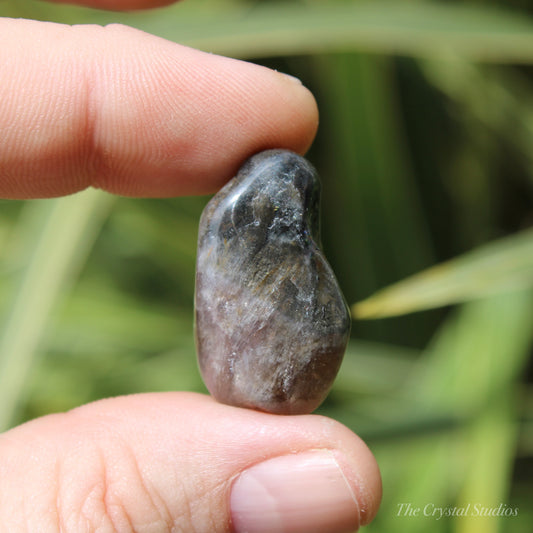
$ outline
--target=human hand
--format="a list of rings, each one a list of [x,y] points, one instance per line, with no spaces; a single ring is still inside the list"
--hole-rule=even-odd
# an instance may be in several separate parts
[[[361,440],[336,421],[314,415],[283,417],[222,405],[203,395],[186,393],[136,395],[99,401],[63,414],[40,418],[0,435],[0,532],[82,531],[317,532],[351,531],[373,519],[381,497],[381,482],[374,458]],[[294,80],[264,68],[195,51],[128,28],[74,27],[5,19],[0,21],[0,132],[0,198],[24,198],[58,196],[93,186],[129,196],[168,196],[206,193],[216,191],[249,155],[265,148],[278,147],[304,152],[314,137],[317,123],[316,105],[311,94]],[[102,7],[141,7],[164,2],[95,0],[92,4]]]

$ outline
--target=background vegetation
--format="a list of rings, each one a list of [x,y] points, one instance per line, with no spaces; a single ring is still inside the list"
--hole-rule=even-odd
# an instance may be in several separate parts
[[[298,76],[316,94],[321,112],[321,129],[309,156],[323,177],[323,244],[349,301],[354,304],[353,338],[335,387],[320,412],[343,422],[367,440],[382,468],[384,487],[383,507],[368,531],[383,532],[527,532],[533,522],[533,391],[532,387],[533,263],[533,22],[528,0],[454,2],[317,0],[274,2],[263,0],[194,0],[148,13],[119,14],[26,0],[2,0],[0,14],[71,23],[119,21],[201,49],[258,62]],[[204,390],[196,365],[192,330],[195,250],[198,218],[207,198],[144,200],[115,198],[100,192],[88,191],[66,199],[24,202],[0,201],[0,427],[5,428],[20,421],[110,395],[159,390]],[[399,504],[410,503],[415,507],[471,508],[467,516],[436,518],[403,516]],[[518,516],[473,516],[475,504],[503,514],[518,507]]]

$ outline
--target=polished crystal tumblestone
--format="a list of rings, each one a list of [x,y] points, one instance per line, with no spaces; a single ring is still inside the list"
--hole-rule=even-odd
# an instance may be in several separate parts
[[[320,183],[315,169],[301,156],[285,150],[268,150],[255,155],[244,164],[236,176],[212,198],[202,214],[199,230],[196,282],[196,339],[200,370],[209,392],[220,402],[279,414],[300,414],[312,412],[325,398],[339,369],[349,336],[350,326],[349,311],[332,270],[320,249],[319,218]]]

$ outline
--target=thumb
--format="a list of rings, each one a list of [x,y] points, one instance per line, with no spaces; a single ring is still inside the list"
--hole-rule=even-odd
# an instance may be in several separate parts
[[[376,513],[381,495],[381,483],[375,460],[362,441],[346,428],[328,418],[312,415],[286,417],[256,412],[218,404],[208,397],[189,393],[165,393],[132,396],[100,401],[64,414],[52,415],[27,423],[0,436],[0,531],[128,532],[132,531],[259,532],[349,532],[370,521]]]

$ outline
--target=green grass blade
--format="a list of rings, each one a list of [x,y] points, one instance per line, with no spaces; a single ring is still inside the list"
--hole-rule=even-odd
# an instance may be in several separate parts
[[[421,57],[459,55],[472,60],[533,63],[533,23],[526,14],[500,8],[458,4],[418,2],[332,2],[303,5],[295,2],[277,3],[259,3],[252,8],[249,4],[240,2],[208,3],[205,9],[179,4],[163,9],[141,13],[120,14],[67,6],[59,6],[43,9],[42,3],[31,0],[10,0],[1,10],[9,16],[26,16],[34,11],[34,16],[69,23],[88,22],[102,24],[121,22],[184,44],[217,53],[239,57],[259,57],[290,54],[307,54],[327,51],[356,50],[392,54],[403,54]]]
[[[497,528],[506,518],[473,516],[475,504],[492,508],[509,501],[508,487],[517,436],[516,395],[517,382],[526,364],[531,345],[531,321],[533,317],[533,302],[530,292],[516,292],[469,303],[448,318],[405,385],[405,395],[398,397],[399,403],[410,397],[411,405],[407,412],[414,421],[424,414],[429,418],[443,418],[446,413],[460,422],[436,435],[410,433],[405,439],[388,446],[379,443],[373,447],[384,472],[385,483],[389,490],[385,492],[382,508],[374,524],[369,525],[368,531],[404,531],[412,533],[430,531],[455,531],[466,532],[503,530]],[[437,508],[465,508],[470,502],[472,514],[463,518],[444,517],[440,520],[423,514]],[[399,505],[405,501],[420,509],[418,517],[399,513]]]
[[[522,375],[531,347],[531,322],[533,318],[533,303],[530,290],[497,296],[469,304],[447,322],[428,351],[427,359],[421,361],[421,371],[414,374],[409,389],[414,398],[424,398],[422,409],[441,411],[445,409],[469,421],[461,436],[462,443],[460,448],[463,464],[457,465],[464,474],[456,506],[462,508],[470,507],[470,511],[457,519],[455,530],[462,533],[500,531],[501,522],[509,520],[505,515],[500,517],[476,515],[480,507],[492,509],[508,502],[508,489],[518,435],[516,400],[517,379]]]
[[[500,146],[506,143],[514,147],[528,165],[530,183],[533,182],[533,154],[531,148],[533,141],[533,94],[527,79],[520,70],[502,67],[498,68],[474,64],[455,58],[444,61],[422,61],[421,65],[428,80],[446,94],[459,108],[457,112],[462,121],[474,121],[483,132],[489,132],[495,136]],[[490,166],[492,152],[484,158]],[[465,127],[472,129],[470,124]]]
[[[368,298],[352,306],[353,316],[358,319],[368,319],[395,316],[481,298],[489,295],[533,286],[533,230],[530,229],[509,237],[495,241],[457,258],[433,267],[379,291]]]
[[[321,170],[323,181],[323,233],[326,253],[340,279],[348,301],[355,301],[395,280],[419,271],[435,262],[418,189],[414,182],[410,158],[406,150],[403,124],[393,89],[395,82],[393,66],[389,58],[355,54],[340,54],[316,57],[313,65],[317,82],[317,93],[323,97],[321,133],[335,148],[322,155]],[[420,328],[407,329],[398,325],[394,337],[411,344]],[[368,330],[373,329],[374,339],[391,340],[383,335],[383,324],[376,322],[364,327]],[[358,336],[360,324],[356,324],[353,331]],[[350,228],[339,232],[339,228]],[[353,274],[357,264],[357,275]]]
[[[26,267],[18,281],[14,301],[8,312],[0,343],[0,430],[6,429],[12,421],[24,392],[26,379],[34,361],[40,342],[47,329],[51,310],[82,264],[112,204],[112,196],[92,189],[71,197],[28,204],[26,215],[40,226],[40,231],[28,245],[30,251]],[[26,225],[21,221],[21,233],[26,236]]]
[[[502,522],[506,523],[516,517],[518,512],[515,506],[508,504],[508,493],[517,439],[519,433],[515,407],[512,401],[510,391],[505,394],[499,394],[489,409],[473,423],[466,434],[467,444],[467,462],[464,484],[458,498],[457,507],[470,510],[457,518],[455,532],[460,533],[496,533],[501,530]],[[489,514],[487,510],[496,510],[500,515]]]
[[[531,290],[498,295],[469,303],[462,307],[447,320],[441,328],[406,386],[413,398],[424,398],[420,405],[421,409],[447,410],[461,416],[479,412],[490,400],[494,394],[507,389],[520,376],[526,362],[532,339],[533,302]]]

